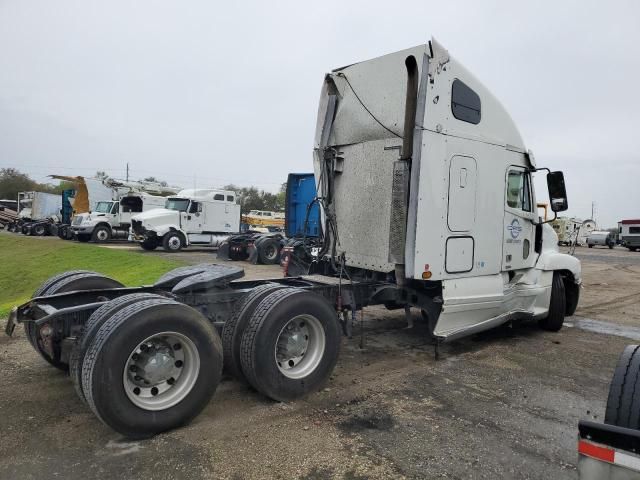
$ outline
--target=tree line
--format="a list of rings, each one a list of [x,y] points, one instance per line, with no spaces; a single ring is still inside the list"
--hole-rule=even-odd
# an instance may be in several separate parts
[[[31,191],[38,191],[47,193],[60,194],[66,189],[74,187],[67,182],[61,181],[57,183],[40,183],[32,179],[27,175],[14,168],[0,168],[0,199],[17,200],[18,192]]]

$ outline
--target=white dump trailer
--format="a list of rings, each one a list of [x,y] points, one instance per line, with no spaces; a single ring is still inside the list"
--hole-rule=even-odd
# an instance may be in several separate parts
[[[236,266],[206,264],[175,269],[148,287],[128,288],[98,273],[71,271],[52,278],[37,291],[32,300],[14,309],[7,325],[7,333],[22,322],[35,349],[56,368],[69,369],[77,391],[103,423],[131,438],[142,438],[189,422],[208,404],[220,380],[223,362],[228,371],[271,399],[291,402],[320,388],[331,375],[340,351],[341,332],[350,337],[357,311],[368,305],[421,310],[435,345],[512,321],[536,320],[544,330],[557,331],[577,307],[581,277],[580,261],[559,251],[555,231],[537,215],[533,177],[539,170],[508,113],[490,91],[438,43],[434,42],[335,70],[325,76],[321,93],[313,157],[318,189],[314,202],[321,206],[322,240],[299,244],[311,262],[293,277],[242,281],[243,270]],[[134,233],[148,239],[145,230],[187,241],[191,222],[198,223],[199,193],[175,197],[164,215],[142,214],[132,221]],[[566,211],[568,204],[562,172],[547,172],[551,211]],[[305,265],[293,258],[286,267]]]

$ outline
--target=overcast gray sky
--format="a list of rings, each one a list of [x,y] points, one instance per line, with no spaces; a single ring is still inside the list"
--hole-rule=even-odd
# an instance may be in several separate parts
[[[275,191],[289,172],[310,172],[317,103],[324,72],[333,68],[427,42],[432,34],[500,98],[518,125],[528,147],[535,152],[538,165],[565,170],[572,215],[588,219],[593,201],[600,226],[610,226],[622,218],[640,218],[640,155],[637,144],[640,133],[640,2],[636,1],[460,2],[345,1],[293,2],[132,1],[0,0],[0,167],[16,167],[43,181],[47,173],[89,175],[100,169],[122,179],[128,161],[133,179],[152,175],[181,186],[217,186],[232,182]]]

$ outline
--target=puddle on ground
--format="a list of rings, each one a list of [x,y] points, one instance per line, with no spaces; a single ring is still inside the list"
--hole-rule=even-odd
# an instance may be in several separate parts
[[[624,337],[631,339],[640,341],[640,327],[626,326],[603,321],[579,317],[572,317],[571,321],[566,321],[565,325],[569,327],[573,327],[592,332]]]

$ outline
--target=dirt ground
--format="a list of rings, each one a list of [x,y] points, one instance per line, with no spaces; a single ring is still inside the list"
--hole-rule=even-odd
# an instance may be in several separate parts
[[[578,419],[602,420],[609,383],[617,357],[626,344],[640,341],[640,254],[621,250],[579,248],[576,254],[583,261],[584,287],[578,312],[559,333],[542,332],[533,322],[506,327],[442,346],[438,362],[416,310],[414,329],[407,329],[402,312],[370,307],[364,311],[363,336],[358,328],[352,340],[344,340],[339,364],[325,390],[290,404],[273,403],[231,378],[223,381],[209,407],[190,425],[143,442],[128,442],[99,422],[75,394],[67,376],[46,365],[31,348],[20,330],[13,338],[0,336],[0,433],[0,479],[85,478],[205,479],[214,478],[245,479],[481,478],[554,479],[576,478],[576,436]],[[263,278],[281,275],[277,267],[245,265],[248,278]],[[175,254],[194,263],[216,261],[213,252],[206,249]]]

